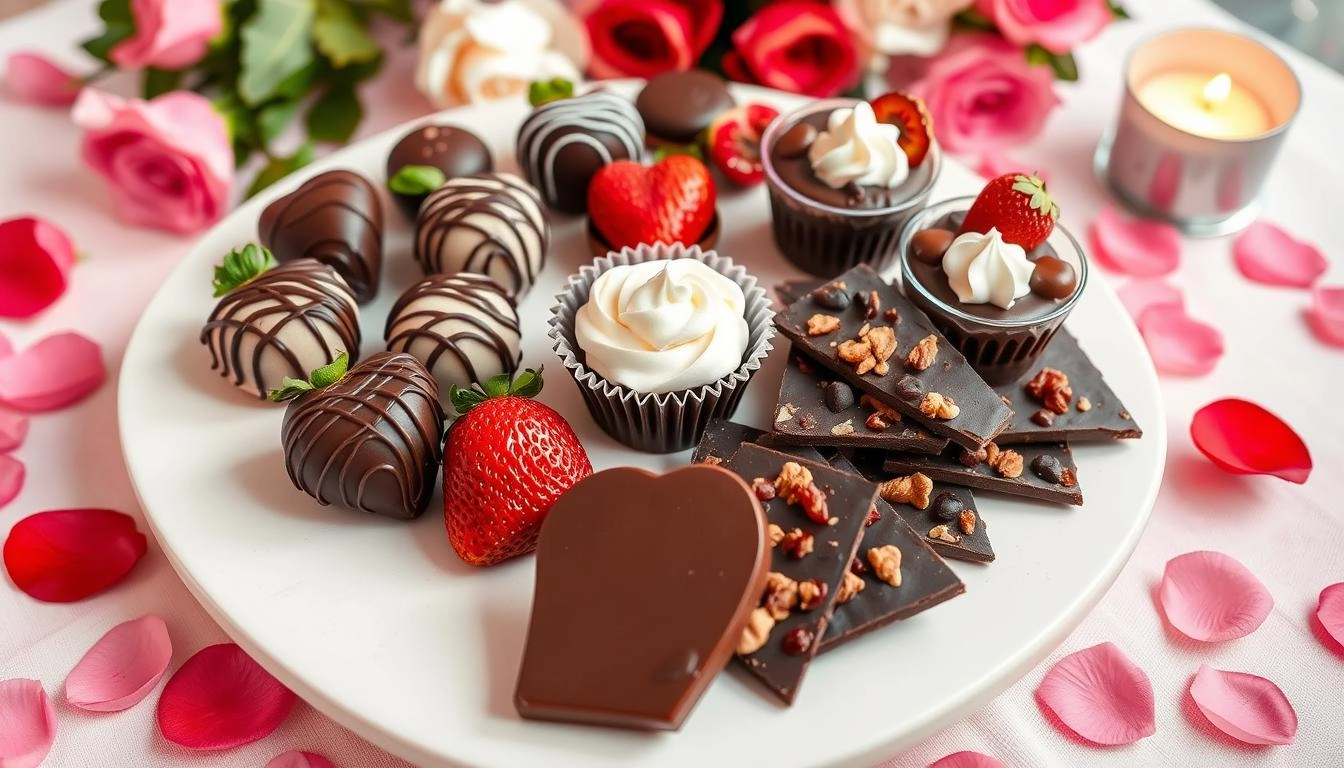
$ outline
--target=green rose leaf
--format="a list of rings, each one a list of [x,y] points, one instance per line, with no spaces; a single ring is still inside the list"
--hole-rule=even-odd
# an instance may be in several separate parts
[[[180,85],[183,73],[176,70],[166,70],[150,67],[144,70],[142,74],[142,89],[144,98],[151,99],[177,89]]]
[[[380,48],[377,42],[369,35],[360,19],[345,0],[318,0],[317,15],[312,30],[313,41],[317,48],[335,68],[343,68],[352,63],[372,60],[380,55]]]
[[[244,102],[253,106],[258,106],[275,94],[282,81],[309,66],[316,56],[309,41],[316,12],[316,0],[257,0],[258,11],[242,25],[241,31],[242,45],[238,91]]]
[[[391,191],[398,194],[412,196],[426,195],[438,188],[446,181],[446,176],[442,170],[434,166],[418,165],[409,165],[401,168],[388,182],[388,186]]]
[[[348,141],[362,119],[363,109],[356,92],[353,81],[336,80],[312,106],[306,115],[306,124],[311,140],[341,143]]]
[[[415,21],[412,5],[412,0],[356,0],[354,4],[357,9],[365,15],[378,14],[409,25]]]
[[[1051,52],[1038,44],[1033,44],[1026,49],[1026,56],[1028,64],[1035,66],[1044,65],[1050,67],[1055,77],[1059,80],[1069,82],[1078,81],[1079,74],[1076,62],[1072,54],[1056,54]]]
[[[256,127],[259,139],[263,144],[267,145],[276,140],[293,121],[302,103],[299,98],[283,99],[271,102],[256,113]]]
[[[296,170],[303,167],[313,160],[313,146],[311,142],[305,142],[293,155],[286,157],[279,157],[273,158],[263,167],[247,191],[246,196],[250,198],[275,182]]]
[[[106,63],[110,63],[109,55],[111,50],[115,45],[132,36],[135,32],[134,21],[130,8],[130,0],[104,0],[99,5],[98,14],[105,27],[101,34],[82,43],[82,48],[91,55]]]
[[[1113,18],[1116,20],[1128,20],[1132,18],[1126,9],[1118,3],[1112,1],[1108,1],[1108,6]]]

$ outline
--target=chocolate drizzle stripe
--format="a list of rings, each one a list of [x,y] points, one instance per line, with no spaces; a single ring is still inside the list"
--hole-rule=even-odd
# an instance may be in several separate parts
[[[535,190],[508,174],[491,174],[459,178],[447,182],[426,199],[417,220],[416,257],[426,274],[465,272],[494,276],[497,265],[509,276],[505,288],[517,295],[532,285],[543,263],[550,237],[549,225],[541,211],[541,202]],[[465,256],[446,252],[451,236],[463,230],[474,233],[480,239]],[[495,232],[502,225],[505,236]]]
[[[624,151],[624,158],[635,159],[641,158],[644,140],[642,119],[633,104],[614,94],[597,92],[548,104],[534,111],[523,123],[518,140],[518,156],[528,179],[542,188],[544,198],[553,205],[560,194],[555,170],[562,152],[589,152],[603,165],[618,159],[598,136],[605,135],[614,138]]]

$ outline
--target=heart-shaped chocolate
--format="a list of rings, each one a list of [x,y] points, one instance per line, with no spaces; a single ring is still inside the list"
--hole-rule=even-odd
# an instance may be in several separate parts
[[[402,353],[383,352],[375,354],[349,370],[333,384],[302,393],[290,402],[282,423],[281,434],[287,469],[294,485],[323,504],[336,503],[354,509],[401,519],[416,518],[424,511],[433,493],[442,457],[443,412],[435,380],[415,357]]]
[[[712,680],[730,658],[750,612],[757,605],[770,563],[764,512],[749,487],[736,476],[716,467],[697,465],[660,475],[629,467],[604,470],[577,483],[555,503],[542,528],[537,549],[536,582],[531,619],[515,697],[518,712],[528,718],[650,729],[677,730]]]
[[[333,170],[314,176],[291,193],[272,202],[261,214],[258,226],[260,240],[281,262],[308,257],[329,264],[346,280],[359,303],[366,303],[376,295],[381,277],[383,222],[382,206],[377,191],[368,180],[353,171]]]

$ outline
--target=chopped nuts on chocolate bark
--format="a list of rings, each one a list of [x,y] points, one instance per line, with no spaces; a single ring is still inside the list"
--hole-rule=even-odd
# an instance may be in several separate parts
[[[976,523],[976,515],[974,511],[970,509],[964,509],[960,512],[959,519],[959,526],[962,533],[969,536],[974,534]]]
[[[813,477],[809,470],[796,462],[790,461],[783,464],[774,484],[776,490],[786,503],[794,503],[796,494],[801,488],[812,485]]]
[[[767,578],[763,601],[763,606],[774,621],[779,622],[787,619],[792,608],[798,604],[798,586],[797,582],[778,572],[771,572]]]
[[[796,559],[800,559],[814,551],[814,535],[798,528],[794,529],[784,534],[779,544],[781,550]]]
[[[772,547],[776,546],[783,540],[785,533],[781,527],[774,523],[769,523],[767,527],[767,536]]]
[[[852,419],[849,419],[836,425],[830,430],[831,434],[835,436],[842,436],[852,434],[856,431]]]
[[[842,605],[850,601],[861,592],[865,587],[865,583],[863,579],[851,571],[845,571],[835,602],[836,605]]]
[[[807,332],[809,336],[820,336],[835,332],[841,327],[841,320],[836,316],[819,313],[808,318],[807,323]]]
[[[867,553],[867,558],[876,576],[883,581],[894,587],[900,587],[902,582],[900,567],[901,567],[902,557],[900,549],[894,545],[889,544],[881,547],[870,548]]]
[[[1025,386],[1027,393],[1043,404],[1047,409],[1060,414],[1067,412],[1073,395],[1067,375],[1058,370],[1046,367],[1041,369]]]
[[[876,367],[877,361],[873,356],[871,346],[865,342],[851,340],[847,340],[838,345],[837,352],[838,358],[854,366],[856,373],[862,375],[867,373]]]
[[[960,537],[952,533],[949,529],[947,525],[937,525],[928,532],[928,538],[952,544],[960,543]]]
[[[860,404],[871,409],[876,413],[880,415],[887,421],[893,423],[902,421],[902,417],[900,413],[870,395],[865,393],[859,399]]]
[[[1077,400],[1076,407],[1078,411],[1083,412],[1089,411],[1092,407],[1091,400],[1084,395]]]
[[[758,607],[752,611],[736,647],[736,654],[747,655],[754,653],[764,646],[776,622],[771,616],[768,610],[762,607]]]
[[[872,431],[881,431],[886,429],[891,425],[883,418],[881,414],[874,412],[865,420],[865,426]]]
[[[826,582],[816,579],[808,579],[798,583],[798,594],[799,598],[798,609],[805,612],[813,610],[824,602],[828,590]]]
[[[882,499],[890,503],[897,503],[908,504],[922,510],[928,508],[932,491],[934,486],[932,480],[922,473],[917,472],[911,475],[893,478],[879,484],[879,494]]]
[[[905,363],[907,368],[917,371],[923,371],[929,368],[934,362],[938,354],[937,339],[936,335],[930,334],[922,339],[911,349],[906,358]]]
[[[926,393],[920,404],[920,412],[929,417],[944,420],[952,419],[959,415],[960,409],[951,398],[936,392]]]
[[[776,423],[785,423],[792,419],[798,411],[798,407],[790,403],[784,403],[778,410],[775,420]]]
[[[999,475],[1005,478],[1011,479],[1020,477],[1024,468],[1024,457],[1014,450],[1006,449],[998,452],[997,456],[989,463]]]

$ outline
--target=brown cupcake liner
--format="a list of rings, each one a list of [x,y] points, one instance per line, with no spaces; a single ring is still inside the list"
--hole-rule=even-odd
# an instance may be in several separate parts
[[[823,212],[800,210],[796,205],[771,188],[770,193],[772,228],[777,247],[787,260],[802,270],[822,278],[833,278],[860,264],[866,264],[880,272],[894,262],[901,232],[905,224],[920,208],[915,208],[860,220],[846,220]]]
[[[711,420],[730,417],[735,411],[748,384],[772,348],[773,312],[767,291],[745,269],[713,251],[702,251],[698,246],[658,243],[609,253],[570,277],[566,289],[557,295],[550,322],[554,350],[577,384],[592,418],[608,435],[636,450],[653,453],[667,453],[693,448]],[[612,267],[679,258],[694,258],[735,282],[743,290],[749,339],[742,364],[732,373],[706,385],[667,393],[641,393],[601,377],[586,366],[584,355],[575,338],[576,313],[587,301],[594,281]]]

